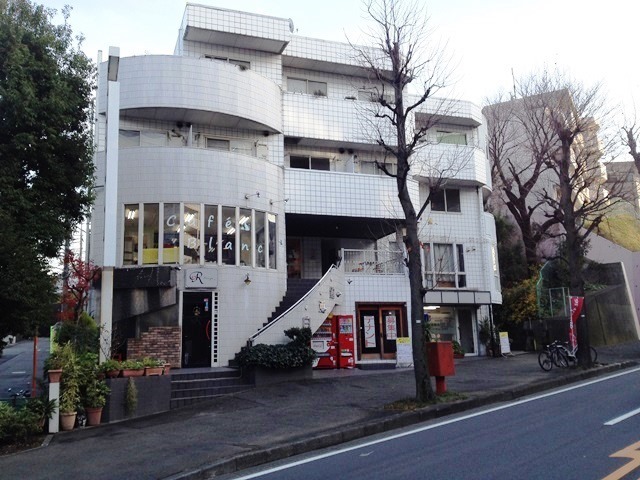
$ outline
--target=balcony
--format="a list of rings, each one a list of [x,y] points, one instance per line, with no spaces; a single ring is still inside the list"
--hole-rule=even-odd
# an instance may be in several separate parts
[[[405,266],[403,252],[398,251],[368,250],[342,249],[342,256],[345,274],[352,275],[405,275],[406,268]]]
[[[120,94],[120,110],[123,117],[143,118],[151,120],[178,122],[242,129],[261,130],[274,133],[281,131],[281,95],[279,87],[273,82],[250,70],[243,70],[235,65],[220,61],[177,56],[141,56],[121,59],[119,72]],[[99,113],[104,113],[106,104],[106,77],[105,73],[106,63],[102,63],[101,68],[98,108]]]
[[[416,153],[413,168],[413,174],[423,178],[436,178],[441,177],[452,180],[447,183],[450,184],[491,185],[491,181],[488,169],[488,163],[484,151],[476,147],[463,145],[441,144],[430,144],[425,146]]]
[[[375,137],[376,129],[380,128],[384,133],[384,141],[393,146],[396,142],[393,132],[388,121],[373,118],[372,113],[376,107],[376,103],[346,99],[335,99],[322,96],[285,92],[283,96],[283,118],[284,134],[288,137],[300,138],[299,145],[319,146],[323,145],[328,146],[339,144],[344,147],[355,147],[368,144],[376,144]]]

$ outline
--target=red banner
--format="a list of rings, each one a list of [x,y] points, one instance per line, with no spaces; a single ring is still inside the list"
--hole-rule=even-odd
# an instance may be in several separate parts
[[[584,301],[584,297],[572,297],[569,296],[571,312],[569,330],[569,342],[571,347],[574,352],[577,346],[577,333],[576,324],[582,310]]]

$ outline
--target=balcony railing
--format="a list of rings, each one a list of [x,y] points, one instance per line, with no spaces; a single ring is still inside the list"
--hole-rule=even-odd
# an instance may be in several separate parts
[[[405,275],[405,265],[403,251],[367,250],[342,249],[342,256],[345,274],[382,275]]]

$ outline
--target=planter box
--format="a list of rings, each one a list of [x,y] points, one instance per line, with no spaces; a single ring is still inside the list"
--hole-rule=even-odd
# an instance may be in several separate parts
[[[313,374],[312,365],[283,369],[268,368],[262,367],[251,367],[248,372],[249,380],[256,386],[262,386],[280,383],[287,382],[311,379]]]
[[[107,397],[107,402],[103,411],[102,418],[102,422],[106,423],[164,412],[170,410],[171,384],[171,377],[163,375],[161,376],[148,376],[132,377],[132,381],[135,383],[138,393],[138,402],[136,410],[131,416],[127,416],[125,405],[126,391],[129,378],[122,378],[106,379],[105,381],[111,390],[111,392]]]

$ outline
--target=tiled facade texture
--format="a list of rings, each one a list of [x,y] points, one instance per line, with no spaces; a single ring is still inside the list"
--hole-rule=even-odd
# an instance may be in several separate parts
[[[352,315],[356,364],[395,362],[390,320],[400,328],[411,318],[408,275],[403,258],[402,230],[404,215],[398,199],[396,180],[384,174],[376,162],[393,172],[396,165],[376,143],[379,135],[391,146],[396,141],[391,127],[372,118],[377,104],[369,100],[376,91],[349,44],[294,36],[291,20],[187,4],[174,55],[121,58],[119,68],[119,111],[107,112],[106,62],[100,66],[96,130],[96,184],[105,185],[105,152],[118,151],[116,270],[129,274],[130,284],[116,288],[114,299],[140,298],[152,306],[160,288],[176,293],[177,305],[113,318],[114,329],[127,333],[126,356],[161,355],[177,367],[226,366],[250,338],[284,341],[283,329],[298,325],[317,328],[328,315]],[[494,220],[483,208],[491,187],[485,151],[485,121],[478,107],[465,101],[430,99],[409,120],[410,126],[437,119],[413,160],[410,195],[417,209],[425,202],[434,183],[446,190],[441,204],[427,208],[420,222],[425,280],[438,277],[431,291],[477,292],[477,301],[425,305],[430,311],[441,339],[459,339],[471,355],[481,350],[477,337],[479,322],[490,314],[490,303],[501,303],[495,258],[496,241]],[[296,283],[308,280],[318,282],[293,315],[278,319],[267,336],[260,330]],[[104,189],[98,191],[92,222],[91,256],[99,264],[103,263]],[[379,330],[375,341],[379,351],[364,340],[365,317],[375,317]],[[157,270],[158,286],[130,274],[147,269]],[[119,138],[107,137],[107,118],[118,122]],[[446,261],[433,252],[449,252]]]

